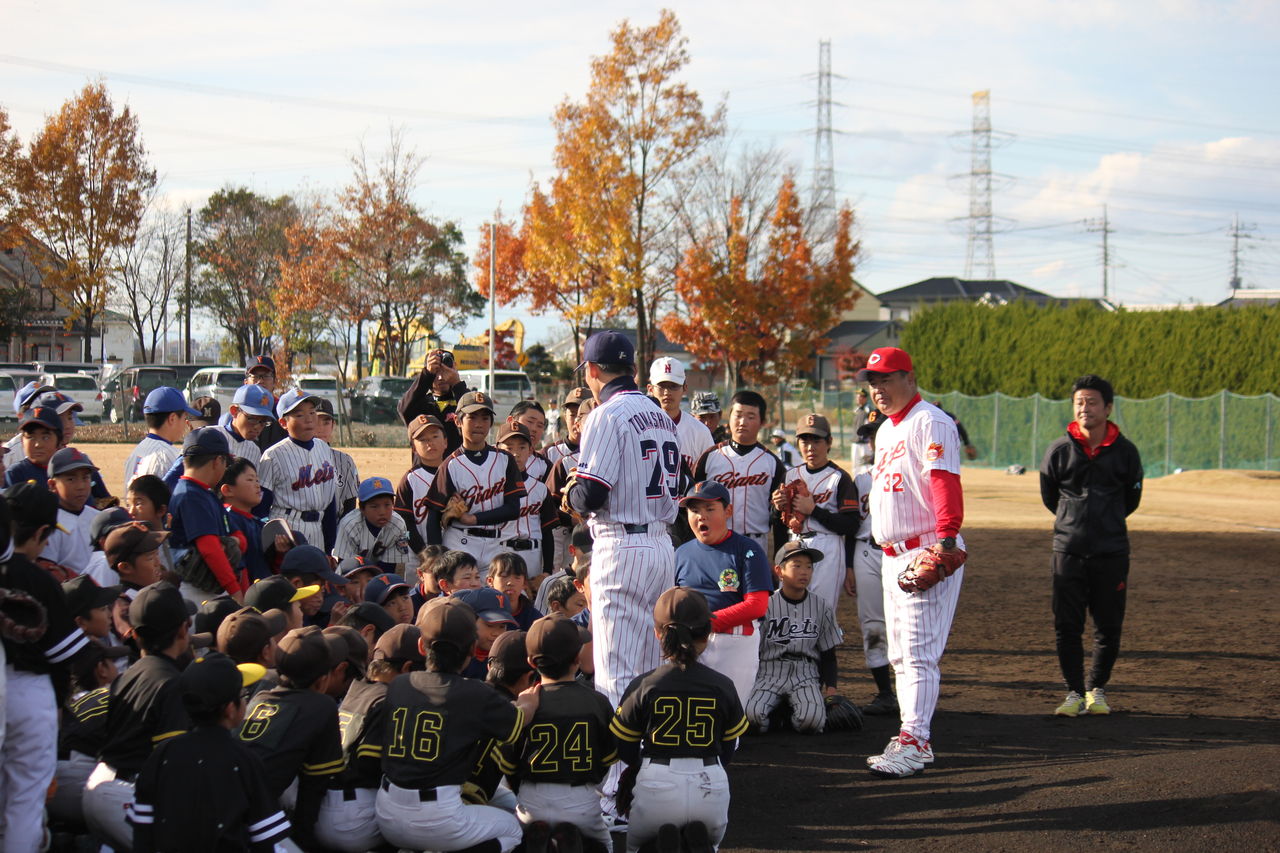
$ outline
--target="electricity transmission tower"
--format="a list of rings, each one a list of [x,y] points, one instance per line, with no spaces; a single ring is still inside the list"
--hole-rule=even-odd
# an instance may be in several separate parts
[[[831,41],[822,39],[819,43],[819,60],[816,128],[811,203],[816,227],[815,232],[820,235],[834,234],[836,203],[832,110]]]
[[[1248,230],[1258,227],[1254,224],[1242,224],[1237,213],[1233,218],[1232,228],[1230,232],[1233,241],[1232,248],[1232,258],[1230,286],[1232,290],[1240,289],[1243,285],[1240,273],[1240,267],[1241,239],[1252,239],[1254,235]]]
[[[993,237],[992,174],[991,157],[992,145],[990,99],[990,90],[981,90],[972,94],[973,112],[971,139],[971,162],[969,196],[968,236],[965,269],[965,279],[972,279],[976,269],[989,281],[996,278]]]

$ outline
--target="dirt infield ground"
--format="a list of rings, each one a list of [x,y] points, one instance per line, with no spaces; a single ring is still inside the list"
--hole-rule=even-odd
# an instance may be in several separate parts
[[[1049,716],[1064,692],[1058,677],[1049,606],[1050,517],[1039,502],[1037,477],[966,468],[966,534],[971,560],[943,668],[942,696],[933,728],[937,761],[928,772],[903,780],[879,780],[865,771],[864,756],[878,752],[896,730],[895,721],[870,717],[864,732],[814,737],[783,734],[746,740],[730,772],[734,803],[723,851],[829,851],[926,847],[932,850],[1078,850],[1082,849],[1255,851],[1280,849],[1280,681],[1280,474],[1256,472],[1191,472],[1148,482],[1142,506],[1131,521],[1134,552],[1123,649],[1108,694],[1115,712],[1108,717],[1065,719]],[[864,703],[873,691],[862,661],[854,601],[844,600],[840,612],[849,637],[839,656],[846,692]],[[405,466],[405,451],[352,450],[362,472],[397,475]],[[128,446],[87,445],[115,489]]]

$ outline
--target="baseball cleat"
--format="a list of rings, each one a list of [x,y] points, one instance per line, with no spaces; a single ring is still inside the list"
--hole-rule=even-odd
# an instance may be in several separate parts
[[[893,693],[878,693],[870,703],[862,707],[862,714],[871,716],[896,715],[899,713],[899,706],[896,697]]]
[[[1058,716],[1075,717],[1085,712],[1086,708],[1086,699],[1076,692],[1071,690],[1067,695],[1064,701],[1055,709],[1054,714]]]
[[[524,827],[524,841],[523,848],[526,853],[547,853],[549,846],[551,827],[546,821],[537,821]]]
[[[680,829],[674,824],[668,823],[659,826],[654,848],[655,853],[681,853],[681,840]]]
[[[1096,688],[1086,692],[1085,699],[1085,709],[1086,713],[1096,715],[1105,715],[1110,713],[1110,708],[1106,701],[1104,690],[1101,688]]]
[[[889,778],[901,778],[913,775],[924,770],[926,765],[932,762],[933,756],[928,743],[921,743],[907,733],[904,732],[890,741],[883,754],[868,760],[868,767],[873,774]]]
[[[682,827],[681,832],[684,844],[684,853],[713,853],[714,849],[710,841],[706,825],[700,821],[694,821]]]
[[[551,841],[557,853],[583,853],[583,838],[578,827],[571,823],[564,822],[554,826],[551,833]]]
[[[866,761],[869,766],[881,759],[892,750],[896,748],[900,740],[900,735],[895,735],[889,742],[884,753],[877,755],[867,757]],[[916,743],[921,750],[921,760],[927,765],[934,762],[934,753],[932,749],[931,743],[927,742],[923,744]]]

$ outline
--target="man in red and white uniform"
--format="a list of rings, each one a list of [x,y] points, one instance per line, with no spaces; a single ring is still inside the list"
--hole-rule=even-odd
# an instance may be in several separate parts
[[[895,673],[901,721],[899,734],[892,739],[882,754],[867,758],[870,770],[880,776],[901,777],[912,775],[933,761],[930,724],[939,696],[939,661],[945,649],[964,574],[964,566],[925,591],[906,592],[898,586],[898,576],[921,550],[937,544],[944,551],[964,550],[959,534],[964,512],[960,476],[961,445],[954,421],[938,408],[920,399],[911,357],[898,347],[876,348],[856,378],[869,383],[874,404],[888,419],[877,431],[870,504],[873,537],[883,547],[883,583],[890,662]]]

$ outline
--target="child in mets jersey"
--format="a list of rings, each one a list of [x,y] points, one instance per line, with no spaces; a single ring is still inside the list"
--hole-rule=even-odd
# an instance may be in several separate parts
[[[619,740],[619,758],[628,765],[618,792],[619,810],[630,813],[627,841],[627,853],[633,853],[656,839],[659,850],[681,849],[702,850],[719,846],[727,827],[730,796],[726,766],[748,724],[731,681],[698,661],[711,630],[711,611],[704,596],[696,590],[677,587],[663,592],[654,608],[654,627],[665,663],[635,679],[626,690],[610,727]]]
[[[294,531],[302,534],[306,542],[331,551],[335,541],[337,521],[337,472],[329,444],[316,437],[318,398],[292,389],[282,396],[276,406],[280,421],[288,434],[286,438],[268,448],[263,454],[258,473],[262,487],[275,495],[269,517],[286,519]]]
[[[417,567],[419,559],[409,546],[408,532],[404,521],[394,510],[394,493],[389,478],[371,477],[360,483],[358,495],[358,506],[346,514],[339,524],[333,555],[340,560],[357,555],[389,572],[406,576]]]
[[[746,707],[747,718],[762,732],[769,729],[769,716],[785,697],[791,705],[791,724],[798,732],[817,733],[822,731],[826,720],[825,696],[835,694],[836,670],[835,647],[842,641],[830,609],[822,599],[808,589],[814,574],[813,567],[824,559],[824,554],[807,546],[799,539],[784,544],[775,556],[775,571],[781,584],[771,597],[762,625],[760,640],[760,663],[754,686]]]
[[[617,744],[609,726],[614,712],[604,695],[576,680],[577,660],[583,644],[578,626],[562,615],[540,617],[529,629],[525,642],[529,659],[541,676],[540,706],[514,748],[515,764],[514,779],[518,781],[519,805],[515,814],[526,828],[542,821],[551,830],[558,824],[571,823],[585,836],[612,850],[612,840],[601,812],[598,789],[609,766],[617,760]]]

